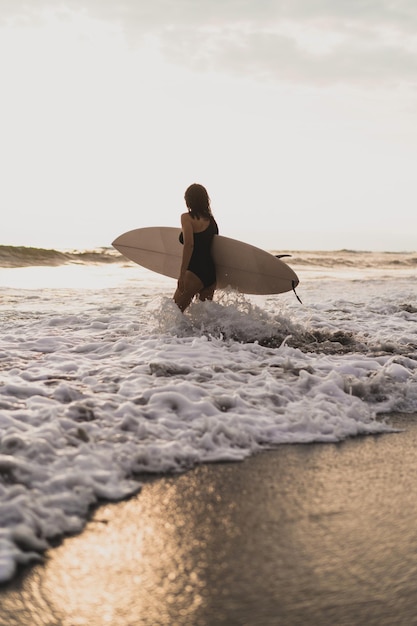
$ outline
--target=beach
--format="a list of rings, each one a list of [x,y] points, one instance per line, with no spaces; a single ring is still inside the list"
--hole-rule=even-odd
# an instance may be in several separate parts
[[[46,555],[45,562],[23,571],[14,581],[1,589],[0,623],[5,626],[101,626],[108,623],[117,626],[199,626],[352,625],[405,626],[417,623],[417,532],[415,521],[417,512],[416,475],[417,415],[396,416],[391,419],[399,433],[351,439],[337,444],[284,445],[273,451],[263,452],[240,463],[206,464],[179,476],[160,477],[145,484],[139,495],[118,504],[104,504],[97,508],[82,534],[66,539]]]
[[[0,79],[2,83],[0,206],[4,217],[0,237],[0,626],[417,626],[417,200],[416,54],[417,4],[411,0],[376,2],[218,2],[110,0],[6,0],[0,3]]]
[[[288,259],[301,281],[297,289],[301,304],[292,293],[251,297],[228,290],[216,292],[213,302],[193,303],[183,316],[172,301],[173,281],[138,267],[107,249],[77,252],[0,247],[0,574],[0,626],[201,625],[392,624],[417,624],[415,602],[416,537],[415,456],[417,432],[417,293],[415,253],[329,252],[292,252]]]

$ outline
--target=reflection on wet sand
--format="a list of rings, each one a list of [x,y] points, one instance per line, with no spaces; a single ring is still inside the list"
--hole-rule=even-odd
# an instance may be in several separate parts
[[[414,463],[417,426],[411,432],[352,440],[338,445],[305,445],[283,446],[276,451],[259,455],[239,464],[206,465],[181,476],[158,479],[145,485],[140,495],[128,501],[99,508],[83,534],[69,539],[52,551],[45,566],[36,566],[23,580],[21,588],[4,592],[0,610],[0,623],[9,626],[176,626],[202,626],[244,624],[268,626],[310,624],[374,624],[413,623],[416,605],[417,535],[414,522],[417,511]]]

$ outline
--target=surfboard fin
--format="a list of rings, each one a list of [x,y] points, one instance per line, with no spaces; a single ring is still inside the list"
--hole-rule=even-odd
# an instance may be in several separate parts
[[[302,304],[302,302],[300,298],[296,292],[295,288],[298,283],[295,283],[297,282],[293,280],[292,283],[292,288],[295,295],[298,301]]]

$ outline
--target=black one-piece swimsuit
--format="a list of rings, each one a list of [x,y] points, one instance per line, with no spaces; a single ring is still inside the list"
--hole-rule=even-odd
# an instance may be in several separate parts
[[[211,255],[211,247],[214,235],[218,234],[219,230],[216,221],[211,217],[209,226],[203,231],[198,233],[194,233],[194,246],[192,255],[187,269],[195,274],[202,282],[205,288],[213,285],[216,281],[216,275],[214,262]],[[181,243],[183,243],[183,233],[181,233],[179,238]]]

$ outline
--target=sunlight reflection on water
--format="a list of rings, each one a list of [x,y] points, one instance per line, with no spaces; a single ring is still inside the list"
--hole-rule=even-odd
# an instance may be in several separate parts
[[[13,268],[0,268],[0,287],[18,289],[59,289],[63,288],[74,289],[104,289],[121,286],[131,282],[140,281],[143,286],[152,288],[156,286],[162,287],[166,286],[168,290],[173,290],[175,284],[173,280],[149,271],[137,265],[128,266],[120,265],[81,265],[70,264],[53,267],[49,266],[36,266]]]
[[[71,264],[56,266],[34,266],[11,268],[0,268],[0,288],[36,290],[41,289],[107,289],[139,284],[141,288],[152,293],[156,291],[170,293],[175,289],[175,280],[153,272],[133,263],[128,262],[123,264],[88,265],[80,264]],[[398,279],[415,279],[415,267],[365,267],[361,266],[353,267],[329,267],[319,265],[311,266],[299,264],[295,261],[289,264],[299,277],[301,285],[313,281],[323,280],[327,281],[342,280],[352,281],[372,279],[384,279],[394,276]]]

